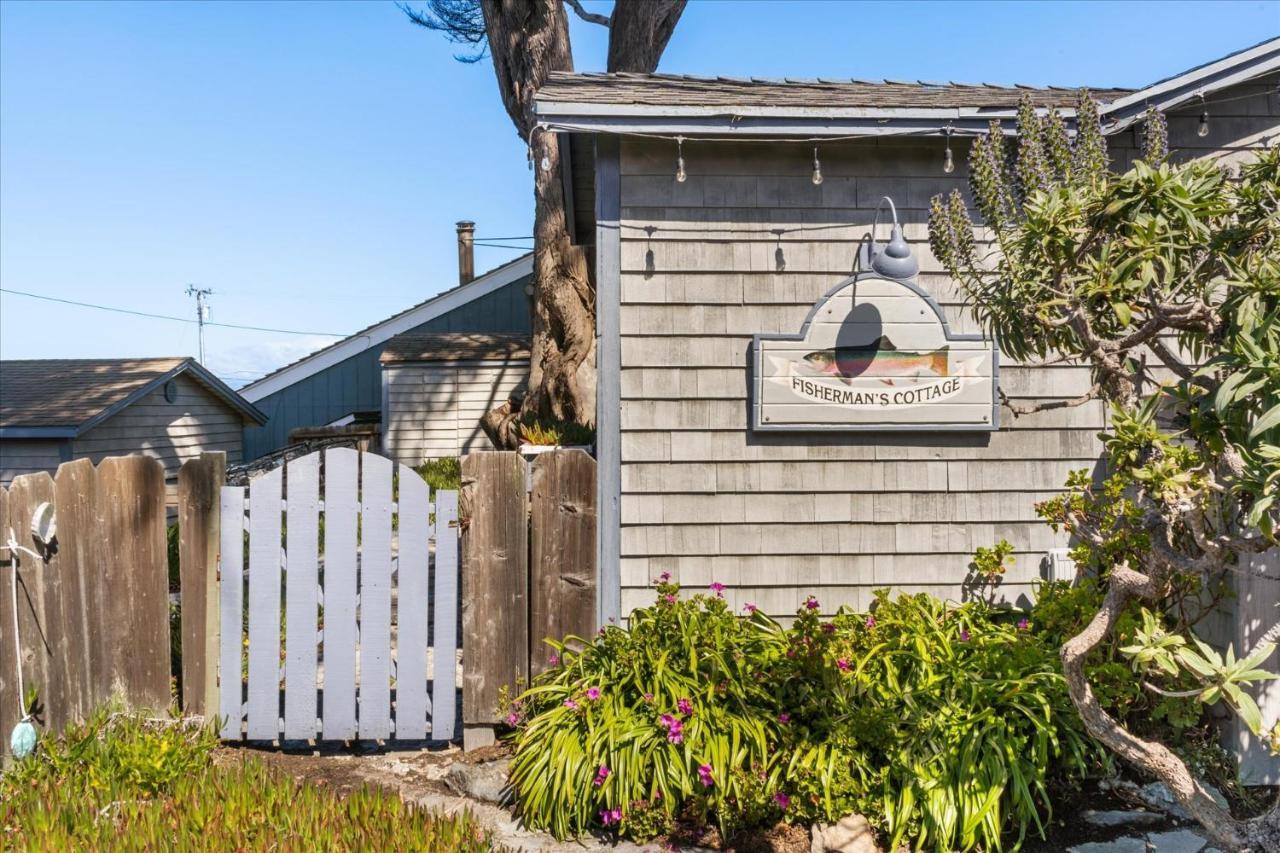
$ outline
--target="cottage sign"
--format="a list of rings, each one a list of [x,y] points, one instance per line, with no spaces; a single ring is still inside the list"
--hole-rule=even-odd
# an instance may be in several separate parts
[[[852,276],[836,285],[815,304],[797,335],[757,335],[754,340],[753,428],[757,430],[921,430],[993,430],[998,428],[998,352],[992,341],[980,335],[953,334],[936,303],[910,278],[896,279],[873,270]]]

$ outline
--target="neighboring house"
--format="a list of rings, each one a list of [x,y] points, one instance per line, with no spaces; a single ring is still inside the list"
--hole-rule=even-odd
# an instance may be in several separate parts
[[[259,410],[191,358],[154,358],[142,359],[0,360],[0,484],[8,484],[16,475],[41,471],[55,472],[60,463],[86,457],[96,462],[105,457],[142,453],[158,458],[165,466],[167,479],[173,482],[182,463],[206,451],[225,451],[229,465],[240,462],[243,428],[267,420]]]
[[[381,356],[383,387],[383,453],[413,468],[428,459],[493,448],[479,424],[482,416],[524,386],[529,372],[529,337],[518,335],[443,334],[425,335],[412,333],[397,336],[386,343]]]
[[[753,338],[797,333],[824,294],[848,277],[883,196],[891,196],[921,270],[916,280],[957,334],[978,332],[960,293],[930,254],[926,222],[930,197],[955,190],[967,194],[967,141],[998,117],[1010,132],[1020,97],[1073,114],[1075,90],[957,84],[769,81],[653,75],[553,73],[536,97],[536,113],[543,126],[569,137],[573,168],[575,240],[594,249],[597,283],[599,519],[602,623],[652,601],[652,579],[665,571],[694,590],[724,582],[735,609],[748,601],[775,615],[791,615],[808,595],[818,595],[825,613],[845,604],[866,608],[879,587],[960,599],[975,548],[1008,538],[1017,553],[1001,589],[1010,601],[1031,593],[1048,554],[1068,543],[1035,517],[1035,504],[1060,490],[1069,471],[1097,465],[1105,410],[1098,402],[1013,420],[1005,410],[983,431],[777,431],[753,426]],[[1116,167],[1123,169],[1134,159],[1143,115],[1150,104],[1166,112],[1174,158],[1214,158],[1228,163],[1280,138],[1280,40],[1273,40],[1137,91],[1095,90]],[[998,386],[1013,399],[1073,397],[1091,386],[1087,368],[1071,365],[1031,366],[1000,358]],[[954,171],[944,168],[947,144],[954,149]],[[815,138],[823,180],[814,181]]]
[[[528,287],[532,274],[532,254],[526,254],[476,278],[471,278],[470,232],[464,244],[460,227],[460,276],[463,283],[401,313],[373,325],[241,388],[240,393],[268,416],[266,425],[247,427],[244,436],[245,458],[247,462],[287,446],[292,431],[339,424],[350,419],[366,422],[379,420],[382,410],[382,380],[379,358],[387,341],[399,334],[466,333],[529,335],[531,327]]]

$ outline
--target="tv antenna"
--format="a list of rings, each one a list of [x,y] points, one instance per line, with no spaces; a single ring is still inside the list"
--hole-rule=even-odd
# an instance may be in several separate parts
[[[197,303],[197,314],[199,349],[199,362],[203,365],[205,361],[205,349],[204,328],[209,315],[209,307],[206,302],[207,297],[213,294],[213,290],[209,288],[198,288],[193,284],[189,284],[185,292],[189,296],[195,296]]]

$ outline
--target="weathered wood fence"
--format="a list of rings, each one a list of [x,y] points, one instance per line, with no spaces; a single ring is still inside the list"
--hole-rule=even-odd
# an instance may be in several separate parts
[[[462,548],[464,673],[463,680],[464,746],[469,749],[492,741],[494,726],[500,723],[499,704],[504,687],[509,696],[548,666],[547,638],[560,639],[570,634],[589,638],[597,628],[596,462],[588,453],[577,449],[552,451],[538,455],[531,466],[516,452],[478,452],[462,458]]]
[[[8,549],[0,552],[0,724],[4,751],[23,706],[18,683],[38,694],[39,722],[55,731],[111,700],[142,708],[165,709],[170,703],[169,599],[166,542],[165,473],[160,461],[140,455],[105,459],[96,467],[86,459],[63,464],[53,478],[44,472],[16,477],[8,489],[0,489],[0,544],[7,545],[11,530],[17,545],[42,556],[40,560],[21,550],[15,555]],[[57,535],[47,544],[32,532],[32,520],[42,503],[53,507]],[[16,588],[19,644],[15,640],[12,618]]]

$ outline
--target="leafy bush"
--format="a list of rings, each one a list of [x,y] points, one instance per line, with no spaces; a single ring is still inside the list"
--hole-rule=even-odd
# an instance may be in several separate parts
[[[521,421],[518,426],[520,441],[524,444],[543,446],[557,446],[592,445],[596,439],[594,429],[574,423],[547,419],[540,419],[528,417]]]
[[[428,483],[432,490],[451,490],[456,491],[461,488],[461,479],[460,462],[458,457],[441,457],[428,460],[414,470]]]
[[[1007,832],[1020,843],[1029,828],[1043,834],[1049,773],[1081,773],[1098,754],[1084,737],[1058,668],[1056,650],[1022,623],[979,602],[952,607],[925,596],[878,597],[873,612],[842,611],[829,621],[819,620],[817,602],[810,599],[787,629],[749,605],[741,618],[729,612],[716,583],[711,594],[681,600],[678,588],[662,579],[655,606],[632,612],[629,630],[608,627],[591,643],[576,637],[554,645],[554,667],[537,679],[512,708],[515,748],[510,774],[526,822],[563,838],[600,825],[640,839],[674,826],[717,823],[722,834],[775,821],[830,821],[858,811],[880,827],[894,848],[906,841],[916,850],[999,849]]]
[[[269,770],[254,758],[227,766],[216,766],[211,759],[217,740],[214,730],[167,722],[154,723],[135,717],[108,717],[103,713],[87,725],[71,728],[61,739],[46,741],[38,754],[0,776],[0,847],[7,849],[114,849],[126,841],[129,849],[271,849],[294,850],[417,849],[488,852],[494,846],[468,815],[446,818],[433,816],[378,789],[362,789],[344,798]]]

